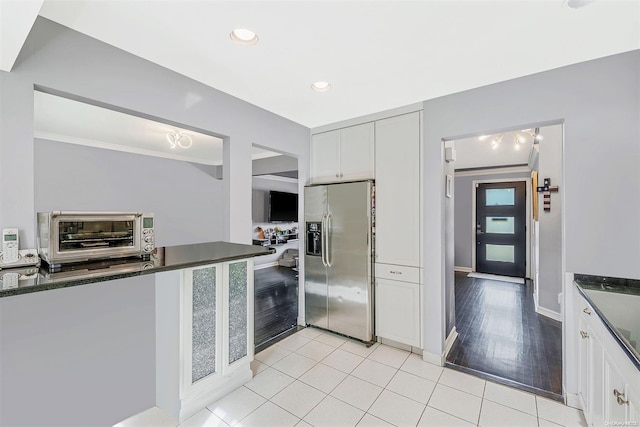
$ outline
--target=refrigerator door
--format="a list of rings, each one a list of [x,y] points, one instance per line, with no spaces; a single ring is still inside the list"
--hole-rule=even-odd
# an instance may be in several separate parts
[[[372,267],[371,204],[372,182],[366,181],[332,185],[328,186],[328,208],[326,248],[328,266],[328,329],[365,341],[373,340]]]
[[[305,323],[323,328],[328,328],[327,307],[327,269],[323,262],[325,256],[323,244],[321,254],[317,255],[310,255],[305,252],[305,280],[304,284],[305,300]],[[305,187],[304,199],[305,201],[305,230],[308,222],[321,223],[324,227],[327,208],[327,186]]]

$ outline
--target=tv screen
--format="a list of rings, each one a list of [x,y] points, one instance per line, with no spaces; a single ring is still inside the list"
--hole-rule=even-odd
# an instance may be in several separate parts
[[[269,198],[268,221],[271,222],[294,222],[298,221],[298,194],[274,191],[269,191]]]

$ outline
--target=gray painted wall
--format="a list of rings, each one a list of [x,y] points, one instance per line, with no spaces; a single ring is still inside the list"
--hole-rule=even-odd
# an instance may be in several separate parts
[[[425,352],[437,357],[442,355],[447,331],[445,317],[454,307],[444,299],[454,286],[444,273],[454,268],[454,259],[446,249],[454,245],[454,237],[448,233],[447,218],[444,200],[444,157],[442,139],[455,139],[509,128],[564,121],[564,170],[565,176],[564,191],[566,226],[565,233],[566,271],[640,279],[640,167],[640,129],[638,122],[640,111],[640,50],[573,65],[430,100],[424,101],[423,166],[425,183],[423,196],[425,243],[424,266],[424,334]],[[615,230],[607,224],[616,224]]]
[[[145,276],[4,298],[0,299],[0,406],[0,426],[108,426],[155,405],[155,322],[154,277]]]
[[[455,176],[455,193],[454,197],[455,203],[454,226],[455,244],[454,266],[458,267],[472,268],[472,224],[472,215],[473,207],[472,203],[474,190],[472,185],[474,180],[481,180],[527,178],[531,177],[529,173],[523,173],[495,174],[488,174],[468,176]]]
[[[300,158],[300,179],[303,184],[308,178],[309,129],[255,106],[89,37],[40,17],[36,21],[11,73],[0,73],[0,227],[18,226],[23,247],[34,247],[35,241],[36,193],[39,206],[52,206],[58,198],[71,203],[66,188],[53,189],[53,194],[44,195],[39,186],[46,184],[36,180],[33,127],[34,84],[98,104],[187,128],[198,129],[224,138],[223,202],[220,216],[225,240],[243,243],[251,242],[251,147],[253,143]],[[155,377],[149,375],[155,364],[154,289],[153,283],[137,286],[135,281],[131,285],[113,286],[108,282],[96,293],[88,292],[82,287],[7,298],[0,303],[0,333],[2,348],[0,352],[0,425],[109,425],[152,406],[155,399]],[[156,218],[180,218],[180,212],[197,212],[207,200],[187,206],[156,206]],[[171,231],[163,225],[167,233],[183,232],[195,241],[202,241],[198,223],[191,221],[188,229]],[[175,172],[191,175],[197,171],[173,165],[159,172],[169,177]],[[69,312],[69,321],[47,322],[37,320],[61,316]],[[54,164],[64,163],[62,158],[55,157],[47,159]],[[29,346],[18,346],[19,339],[33,343]],[[46,337],[66,337],[78,337],[57,341]],[[21,354],[5,350],[14,346]],[[94,411],[97,401],[101,407]],[[148,186],[154,182],[150,176]]]
[[[537,286],[539,306],[552,311],[560,315],[561,307],[558,301],[558,294],[562,292],[563,273],[562,268],[562,197],[566,189],[561,185],[562,179],[562,126],[545,127],[545,137],[539,146],[538,169],[538,185],[542,187],[544,178],[551,178],[551,185],[559,185],[559,193],[551,193],[551,212],[545,212],[543,208],[543,195],[538,192],[539,212],[539,274]],[[605,216],[598,221],[599,225],[607,221]],[[574,219],[568,218],[568,224]],[[570,270],[575,273],[582,270]]]
[[[155,233],[157,246],[167,246],[220,240],[224,238],[223,199],[223,183],[190,163],[181,161],[45,140],[36,140],[34,157],[35,163],[35,209],[43,212],[55,210],[130,211],[155,212]]]
[[[3,184],[0,196],[0,226],[15,226],[21,229],[21,242],[32,247],[35,241],[34,233],[33,128],[33,88],[37,85],[126,112],[134,112],[138,115],[203,131],[224,138],[224,187],[225,209],[223,213],[225,238],[238,242],[251,242],[251,145],[255,143],[302,159],[300,173],[302,181],[306,181],[308,175],[309,129],[265,110],[101,42],[40,17],[38,17],[11,73],[1,72],[0,115],[0,180]]]

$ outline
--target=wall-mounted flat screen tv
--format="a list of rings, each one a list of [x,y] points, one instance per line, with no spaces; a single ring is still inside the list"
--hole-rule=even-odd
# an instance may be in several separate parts
[[[298,194],[275,191],[269,191],[268,222],[298,222]]]

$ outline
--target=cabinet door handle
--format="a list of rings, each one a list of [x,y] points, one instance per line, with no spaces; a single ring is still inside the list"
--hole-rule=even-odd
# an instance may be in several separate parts
[[[591,315],[591,312],[588,307],[585,307],[583,310],[584,313],[588,315]]]
[[[581,335],[583,339],[585,339],[589,337],[589,334],[586,332],[581,330],[580,332],[580,336]]]
[[[341,174],[337,173],[336,174],[336,178],[339,178],[339,175]]]
[[[616,389],[615,390],[614,388],[613,393],[616,398],[618,404],[620,405],[629,404],[629,400],[625,400],[625,395],[626,394],[622,393]]]

